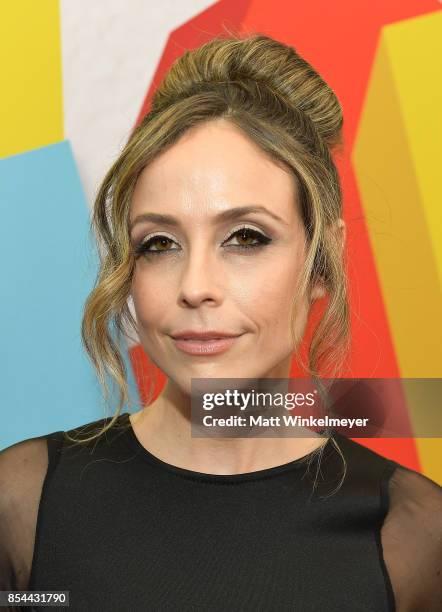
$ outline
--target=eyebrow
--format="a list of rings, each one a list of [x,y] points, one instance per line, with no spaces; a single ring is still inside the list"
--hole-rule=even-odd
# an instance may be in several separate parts
[[[213,217],[214,222],[220,222],[233,220],[245,214],[256,213],[262,213],[266,214],[284,225],[288,225],[289,224],[280,217],[265,207],[260,205],[252,205],[228,209],[219,213]],[[159,223],[164,223],[170,226],[179,226],[180,224],[178,219],[170,215],[150,212],[152,213],[144,213],[139,215],[130,223],[129,230],[131,232],[135,225],[139,223],[149,221]]]

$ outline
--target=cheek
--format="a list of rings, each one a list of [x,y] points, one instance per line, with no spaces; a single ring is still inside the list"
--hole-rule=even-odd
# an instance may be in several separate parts
[[[292,257],[274,258],[259,262],[259,264],[249,268],[248,272],[239,278],[232,277],[230,284],[236,302],[258,327],[275,328],[287,328],[287,322],[290,316],[292,302],[301,270],[301,266],[296,257],[295,253]]]
[[[157,274],[147,273],[143,266],[137,263],[134,272],[131,285],[131,292],[137,319],[141,327],[146,328],[158,322],[170,306],[171,297],[171,293],[164,290],[164,276]]]
[[[287,271],[274,274],[272,279],[261,303],[262,319],[269,333],[274,340],[278,339],[280,343],[284,341],[290,336],[290,317],[292,309],[292,304],[296,286],[295,281]]]

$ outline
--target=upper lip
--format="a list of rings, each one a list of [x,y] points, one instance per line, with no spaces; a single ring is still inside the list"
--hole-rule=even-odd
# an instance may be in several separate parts
[[[236,337],[242,334],[238,334],[214,330],[203,331],[188,330],[184,330],[184,331],[172,334],[171,333],[171,337],[175,339],[214,339],[228,337]]]

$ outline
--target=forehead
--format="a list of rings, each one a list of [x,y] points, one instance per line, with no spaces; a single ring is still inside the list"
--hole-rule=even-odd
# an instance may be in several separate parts
[[[297,199],[295,178],[289,171],[276,162],[240,129],[224,119],[218,119],[192,127],[175,143],[156,157],[140,174],[133,194],[130,219],[143,212],[166,212],[184,217],[202,218],[234,206],[249,204],[260,204],[269,208],[289,221],[295,217]]]

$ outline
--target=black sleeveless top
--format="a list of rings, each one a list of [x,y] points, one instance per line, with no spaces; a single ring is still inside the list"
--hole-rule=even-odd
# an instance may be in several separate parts
[[[196,472],[168,464],[142,447],[125,412],[108,432],[84,446],[72,445],[58,432],[25,440],[0,451],[0,590],[69,590],[70,611],[209,611],[392,612],[429,612],[442,610],[442,488],[432,480],[334,432],[340,453],[329,439],[319,461],[317,452],[276,467],[241,474],[217,475]],[[102,427],[105,418],[68,432],[87,435]],[[347,465],[344,478],[341,452]]]

